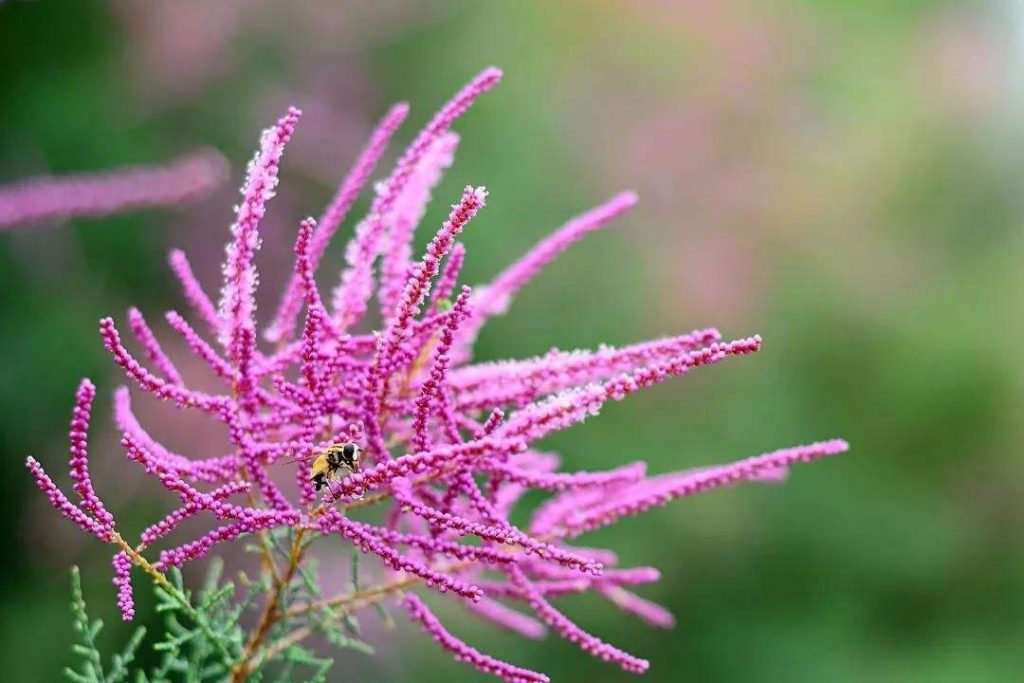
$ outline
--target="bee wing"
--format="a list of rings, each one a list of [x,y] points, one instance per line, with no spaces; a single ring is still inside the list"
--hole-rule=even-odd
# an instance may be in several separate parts
[[[316,453],[312,454],[304,455],[297,456],[288,460],[282,462],[282,464],[292,464],[298,462],[308,462],[316,457]]]

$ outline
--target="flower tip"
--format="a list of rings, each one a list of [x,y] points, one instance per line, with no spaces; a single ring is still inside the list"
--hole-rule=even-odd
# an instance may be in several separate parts
[[[475,188],[471,186],[467,186],[466,191],[468,193],[472,193],[481,207],[486,204],[486,198],[490,195],[485,186],[479,186]]]
[[[482,84],[485,83],[489,85],[495,84],[501,80],[504,74],[503,70],[495,66],[491,66],[486,68],[477,76],[476,80]]]
[[[399,121],[403,120],[408,114],[410,110],[410,106],[408,102],[400,101],[391,106],[384,117],[391,122],[395,122],[395,118]]]
[[[638,194],[632,190],[628,190],[622,192],[615,197],[613,201],[624,207],[631,207],[637,204],[639,200]]]
[[[844,439],[834,439],[827,442],[827,447],[830,452],[837,453],[847,452],[850,448],[849,442]]]
[[[204,147],[197,151],[194,157],[203,163],[206,172],[211,179],[218,182],[227,179],[230,175],[230,162],[218,149],[211,147]]]

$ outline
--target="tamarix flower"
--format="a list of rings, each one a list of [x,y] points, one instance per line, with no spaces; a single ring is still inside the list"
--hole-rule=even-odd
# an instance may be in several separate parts
[[[636,195],[625,193],[567,223],[482,287],[457,286],[466,249],[457,238],[486,212],[487,191],[467,186],[418,259],[413,257],[413,238],[438,179],[452,162],[458,138],[450,128],[475,101],[498,83],[502,73],[492,67],[476,77],[432,118],[375,188],[369,213],[358,222],[333,296],[322,297],[314,276],[328,245],[408,111],[404,103],[389,110],[321,219],[298,221],[294,268],[265,337],[275,348],[262,347],[257,335],[256,302],[261,221],[275,192],[282,155],[291,136],[301,134],[299,109],[292,108],[267,132],[249,167],[227,249],[219,306],[210,299],[180,251],[170,261],[196,322],[169,311],[165,320],[224,387],[212,393],[190,388],[139,311],[130,309],[127,322],[149,367],[126,347],[113,318],[99,322],[103,343],[137,389],[226,425],[230,450],[210,459],[173,451],[150,436],[133,414],[128,387],[116,391],[115,415],[125,453],[177,499],[178,504],[144,530],[137,546],[126,542],[89,478],[86,430],[95,389],[83,380],[72,418],[70,471],[80,502],[72,503],[31,457],[27,465],[56,509],[95,537],[116,546],[113,565],[119,605],[126,620],[135,614],[129,569],[138,565],[166,587],[165,572],[209,555],[221,544],[259,534],[271,582],[262,619],[237,652],[226,647],[234,680],[241,680],[316,629],[302,626],[279,642],[268,642],[276,624],[338,604],[352,610],[390,598],[400,599],[411,617],[458,660],[509,681],[547,681],[547,677],[486,656],[450,633],[414,591],[432,590],[472,606],[471,613],[533,639],[552,631],[592,655],[631,672],[644,672],[649,663],[590,634],[559,611],[552,602],[565,593],[589,592],[654,626],[672,626],[671,613],[625,589],[660,578],[651,567],[620,568],[615,553],[572,543],[577,536],[673,500],[734,483],[780,478],[791,465],[843,452],[847,443],[836,439],[777,451],[726,465],[650,475],[644,462],[633,462],[599,473],[577,458],[581,471],[560,471],[560,456],[535,449],[534,442],[598,414],[605,405],[660,382],[761,349],[760,336],[724,341],[717,330],[706,329],[618,348],[553,352],[524,360],[472,363],[472,344],[480,328],[567,246],[631,208]],[[376,557],[392,576],[380,584],[319,602],[287,606],[286,584],[304,571],[308,541],[317,537]],[[550,493],[520,527],[510,522],[510,514],[529,490]],[[213,529],[196,538],[180,538],[182,524],[197,515],[216,521]],[[346,452],[347,463],[323,460],[326,479],[311,481],[310,461],[319,455]],[[367,314],[375,292],[380,304],[379,329],[371,329]],[[388,508],[378,524],[358,517],[371,505]],[[292,547],[281,559],[271,548],[285,529]]]
[[[176,204],[206,194],[227,178],[228,165],[220,153],[212,150],[200,150],[163,165],[125,167],[103,173],[86,173],[62,176],[33,178],[0,188],[0,230],[23,224],[81,216],[97,218],[135,208]]]

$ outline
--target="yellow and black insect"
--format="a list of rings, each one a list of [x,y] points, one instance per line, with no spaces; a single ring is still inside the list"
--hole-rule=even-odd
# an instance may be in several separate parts
[[[352,442],[332,444],[317,455],[310,466],[310,479],[313,483],[317,492],[327,485],[330,480],[339,478],[343,471],[359,472],[362,451],[358,445]]]

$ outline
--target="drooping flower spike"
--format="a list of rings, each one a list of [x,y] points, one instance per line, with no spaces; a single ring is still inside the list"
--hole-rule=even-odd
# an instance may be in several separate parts
[[[137,389],[225,425],[231,443],[227,452],[207,458],[177,452],[154,439],[133,414],[128,387],[115,393],[115,418],[127,456],[155,479],[177,505],[145,529],[136,547],[125,543],[89,478],[86,430],[95,389],[85,380],[78,391],[71,431],[71,475],[80,503],[70,501],[34,458],[27,463],[40,488],[61,513],[101,540],[118,546],[113,562],[117,600],[125,620],[133,617],[131,566],[158,573],[200,559],[231,540],[276,529],[293,529],[296,536],[350,545],[378,559],[394,579],[352,597],[359,605],[399,595],[411,618],[457,659],[509,681],[547,681],[547,677],[485,655],[452,635],[413,590],[432,589],[464,603],[474,615],[533,639],[553,632],[594,656],[632,672],[644,671],[649,663],[590,634],[559,611],[551,601],[570,593],[590,593],[656,627],[673,625],[667,610],[627,590],[660,578],[653,567],[621,567],[615,553],[569,542],[577,536],[678,498],[743,481],[778,480],[795,464],[843,452],[847,443],[833,440],[773,452],[727,465],[650,476],[644,462],[624,462],[607,472],[592,471],[578,455],[569,457],[576,471],[561,471],[561,457],[532,447],[535,442],[599,413],[604,405],[666,380],[761,349],[760,336],[724,341],[717,330],[705,329],[618,348],[560,351],[521,360],[472,363],[472,342],[489,318],[503,313],[514,295],[573,242],[606,225],[634,204],[636,196],[626,192],[568,222],[482,288],[459,285],[466,248],[455,240],[483,210],[488,195],[482,187],[467,186],[421,255],[414,254],[415,234],[441,176],[453,161],[458,138],[451,128],[473,103],[500,80],[501,72],[490,68],[476,77],[430,120],[376,187],[369,213],[357,222],[338,284],[330,298],[321,295],[315,277],[327,248],[408,111],[404,103],[389,110],[321,218],[298,221],[294,267],[265,337],[277,346],[262,349],[256,334],[257,251],[260,246],[260,222],[275,191],[282,154],[297,129],[299,111],[291,108],[264,136],[248,171],[226,255],[219,305],[215,305],[180,251],[170,258],[195,321],[171,310],[164,320],[221,383],[220,390],[198,391],[170,360],[143,314],[132,308],[127,321],[142,354],[130,351],[111,317],[99,322],[103,343]],[[319,500],[309,475],[309,463],[331,444],[358,445],[362,460],[334,470]],[[508,520],[529,490],[550,494],[520,528]],[[217,524],[199,537],[181,538],[185,521],[204,515]],[[360,518],[362,508],[387,506],[381,524]],[[374,292],[380,305],[379,328],[372,329],[367,315]],[[252,647],[235,666],[236,677],[251,665]],[[282,618],[282,610],[268,609],[268,619]],[[159,550],[155,560],[145,559],[152,545]]]

